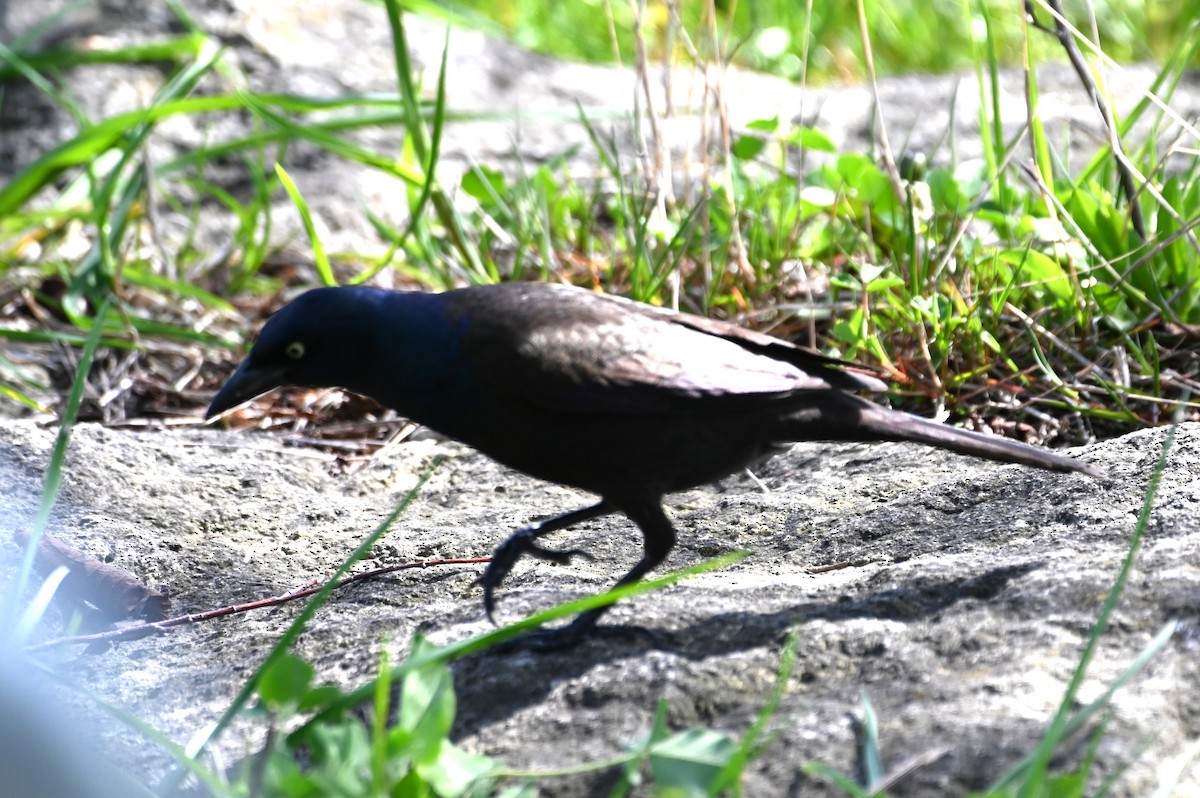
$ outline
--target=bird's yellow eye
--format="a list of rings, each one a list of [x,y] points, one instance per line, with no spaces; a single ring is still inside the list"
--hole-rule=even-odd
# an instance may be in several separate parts
[[[299,341],[292,341],[287,347],[285,351],[288,358],[294,360],[299,360],[305,355],[305,347],[303,343]]]

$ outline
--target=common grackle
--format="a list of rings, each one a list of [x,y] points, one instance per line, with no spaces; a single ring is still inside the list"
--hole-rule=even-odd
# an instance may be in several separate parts
[[[764,458],[784,444],[799,441],[913,441],[994,460],[1099,476],[1088,464],[1014,441],[955,428],[877,405],[852,392],[886,390],[883,382],[852,366],[739,327],[563,285],[511,283],[435,293],[393,292],[364,287],[321,288],[304,293],[268,320],[251,352],[210,404],[208,418],[282,385],[337,386],[369,396],[399,413],[528,474],[598,494],[600,503],[523,527],[501,545],[481,578],[487,614],[492,617],[495,591],[523,554],[561,563],[582,552],[548,549],[537,542],[543,535],[614,511],[626,514],[644,533],[643,556],[617,584],[633,583],[662,562],[674,546],[677,536],[661,505],[664,494],[711,482]],[[569,625],[540,639],[548,645],[573,643],[594,626],[603,609],[583,613]]]

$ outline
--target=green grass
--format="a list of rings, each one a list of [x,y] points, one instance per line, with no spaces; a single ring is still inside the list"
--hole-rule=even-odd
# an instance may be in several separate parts
[[[742,66],[792,79],[807,76],[816,82],[862,78],[865,74],[854,3],[799,3],[786,0],[723,1],[682,3],[683,26],[698,39],[711,18],[715,19],[720,53]],[[1006,64],[1019,66],[1023,47],[1023,27],[1015,4],[1005,1],[920,3],[909,0],[876,0],[865,5],[877,67],[882,76],[916,71],[938,73],[970,67],[973,46],[983,40],[982,15],[992,18],[995,29],[990,31]],[[639,22],[629,2],[546,3],[541,0],[460,0],[454,3],[436,3],[430,12],[464,24],[481,25],[508,36],[525,47],[569,59],[610,63],[617,53],[626,64],[634,63],[632,40]],[[1161,58],[1180,45],[1187,21],[1195,18],[1200,8],[1194,0],[1177,3],[1116,0],[1096,5],[1096,23],[1107,53],[1122,62]],[[640,19],[651,57],[660,60],[667,49],[684,49],[664,3],[651,3]],[[1038,59],[1062,57],[1049,42],[1034,43]]]
[[[88,409],[106,352],[132,352],[146,368],[183,347],[211,362],[238,344],[271,295],[304,279],[274,267],[269,201],[287,193],[312,242],[314,281],[363,282],[389,269],[410,284],[433,288],[508,278],[564,280],[753,324],[884,369],[894,380],[893,402],[920,410],[942,405],[958,416],[1074,441],[1164,422],[1178,406],[1190,415],[1195,356],[1186,343],[1200,324],[1200,261],[1194,228],[1200,216],[1200,183],[1193,155],[1164,161],[1155,143],[1174,132],[1175,118],[1148,100],[1115,122],[1118,142],[1137,124],[1159,137],[1123,148],[1139,190],[1130,205],[1110,148],[1070,172],[1036,118],[1022,139],[1006,139],[993,77],[1005,65],[1063,57],[1052,37],[1026,25],[1013,3],[912,4],[873,2],[861,25],[852,4],[824,4],[812,13],[783,2],[721,3],[713,29],[693,3],[677,28],[652,5],[639,29],[626,3],[515,3],[410,6],[512,31],[518,41],[570,57],[632,61],[638,31],[648,57],[676,60],[728,61],[817,81],[849,76],[969,67],[978,83],[985,158],[969,164],[952,151],[927,154],[944,167],[904,161],[893,170],[885,153],[835,152],[822,132],[766,117],[742,129],[677,201],[657,204],[657,187],[606,140],[602,125],[582,116],[607,180],[588,185],[569,178],[564,158],[508,176],[484,164],[452,186],[435,179],[443,132],[461,121],[441,73],[415,74],[397,5],[379,11],[393,30],[396,96],[303,97],[197,91],[206,75],[231,70],[215,41],[176,8],[185,36],[100,52],[0,48],[0,70],[23,77],[78,120],[78,133],[23,167],[0,191],[0,292],[10,300],[0,324],[0,401],[55,411],[63,427],[43,498],[43,516],[53,504],[72,421]],[[416,643],[406,664],[381,663],[379,681],[345,693],[311,685],[311,670],[286,652],[304,614],[230,708],[229,720],[256,695],[280,727],[304,709],[310,747],[361,761],[370,788],[395,771],[441,795],[469,789],[523,791],[526,777],[448,746],[446,661],[523,630],[514,626],[444,651]],[[384,254],[327,251],[287,165],[290,149],[300,142],[376,171],[404,186],[411,214],[400,229],[365,208]],[[619,763],[630,786],[648,773],[662,785],[733,791],[776,709],[776,694],[741,739],[702,729],[670,734],[660,725]],[[1198,48],[1196,2],[1097,5],[1101,52],[1122,60],[1155,55],[1162,64],[1155,92],[1166,106]],[[58,69],[149,61],[164,65],[169,78],[144,110],[91,120],[53,79]],[[1049,753],[1091,708],[1069,714],[1076,678],[1042,744],[988,795],[1072,795],[1077,774],[1051,774]],[[162,163],[146,158],[146,137],[162,122],[181,115],[201,118],[239,112],[257,120],[253,133],[205,144]],[[230,244],[224,253],[208,252],[189,236],[168,252],[154,242],[154,215],[164,207],[185,219],[221,213]],[[432,710],[394,728],[353,726],[336,712],[354,700],[373,700],[381,718],[393,682]],[[295,737],[279,735],[267,770],[244,777],[273,780],[271,795],[342,794],[295,768]],[[217,375],[206,368],[175,388],[177,406],[196,414]],[[404,131],[398,151],[371,151],[348,134],[381,124]],[[67,390],[45,385],[7,350],[38,348]],[[29,563],[4,607],[11,628],[27,634],[38,612],[21,609]],[[248,190],[235,195],[213,172],[228,162],[240,163]],[[1123,581],[1118,581],[1079,664],[1081,678]],[[809,768],[859,795],[870,789],[815,764]],[[1037,80],[1029,81],[1029,104],[1038,109]],[[790,647],[780,664],[780,685],[790,669]],[[1183,142],[1194,149],[1198,134],[1186,129]],[[1128,578],[1137,537],[1119,579]],[[79,364],[59,353],[81,348]],[[197,762],[176,751],[193,773]]]
[[[1195,157],[1162,159],[1153,143],[1125,148],[1139,187],[1133,209],[1122,195],[1112,152],[1102,150],[1075,172],[1063,171],[1071,154],[1055,152],[1036,119],[1027,136],[1005,141],[999,103],[988,80],[1011,55],[1014,12],[964,6],[954,20],[911,18],[883,4],[864,19],[873,64],[890,57],[882,44],[898,16],[928,37],[967,28],[974,38],[959,51],[977,67],[985,159],[966,163],[951,149],[923,155],[947,166],[927,168],[917,161],[892,169],[885,153],[834,153],[821,131],[766,117],[737,132],[724,158],[712,158],[679,202],[656,203],[658,189],[583,117],[608,180],[604,188],[571,180],[561,160],[506,176],[483,164],[452,187],[434,179],[443,131],[460,120],[437,74],[414,75],[398,13],[391,13],[399,97],[294,97],[251,93],[197,94],[203,76],[229,67],[212,40],[196,27],[175,41],[173,76],[144,110],[80,124],[79,133],[27,165],[0,189],[0,275],[0,290],[32,289],[35,298],[68,325],[2,325],[0,338],[76,342],[109,291],[171,303],[191,298],[192,313],[162,318],[133,299],[120,303],[123,325],[111,333],[134,347],[145,336],[212,345],[234,340],[246,326],[228,315],[232,299],[275,291],[282,281],[262,268],[273,254],[268,202],[286,189],[288,149],[299,141],[379,172],[405,186],[411,215],[396,229],[369,207],[362,210],[387,248],[380,254],[324,251],[310,220],[306,222],[321,283],[360,282],[388,269],[431,289],[501,279],[564,279],[705,314],[744,319],[846,357],[874,363],[893,375],[900,404],[946,406],[954,416],[1032,425],[1035,438],[1054,438],[1057,418],[1073,418],[1072,443],[1161,421],[1170,403],[1185,396],[1191,361],[1175,342],[1200,321],[1200,284],[1193,227],[1200,198]],[[142,167],[144,142],[155,126],[179,114],[202,118],[241,110],[259,121],[254,132]],[[171,253],[153,245],[154,196],[185,219],[223,207],[231,245],[220,260],[188,238]],[[1197,51],[1194,20],[1165,59],[1155,90],[1165,105]],[[76,106],[45,74],[45,54],[4,50],[1,59],[67,109]],[[1137,123],[1164,132],[1177,120],[1148,99],[1116,122],[1118,141]],[[373,151],[350,139],[350,132],[380,125],[399,126],[405,138],[397,153]],[[241,160],[251,192],[236,196],[207,176],[216,160]],[[41,401],[37,387],[0,375],[0,394],[29,406]],[[163,50],[146,45],[106,53],[109,61],[161,60]],[[1030,60],[1054,45],[1052,36],[1023,26]],[[210,310],[225,317],[196,334],[194,320]],[[816,152],[834,156],[797,174],[795,165]],[[298,217],[308,219],[300,187],[292,187]],[[72,254],[82,230],[91,247],[84,257]],[[1039,156],[1035,169],[1025,168],[1029,139]],[[1029,103],[1037,109],[1036,81],[1031,74]]]

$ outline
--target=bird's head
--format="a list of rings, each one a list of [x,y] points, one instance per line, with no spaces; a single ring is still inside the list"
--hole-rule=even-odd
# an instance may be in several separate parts
[[[272,389],[287,385],[310,387],[339,387],[370,394],[370,377],[380,366],[371,360],[376,356],[380,316],[379,307],[389,293],[365,287],[318,288],[303,294],[271,317],[248,355],[213,400],[206,413],[206,418],[211,418]]]

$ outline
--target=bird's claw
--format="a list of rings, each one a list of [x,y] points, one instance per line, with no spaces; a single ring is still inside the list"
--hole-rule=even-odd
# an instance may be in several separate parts
[[[568,565],[573,557],[578,556],[590,561],[594,561],[594,557],[584,549],[578,549],[560,550],[547,548],[534,543],[530,542],[527,547],[518,554],[528,554],[536,558],[562,565]]]
[[[543,560],[562,565],[569,564],[572,558],[578,556],[590,560],[594,559],[589,553],[581,549],[560,550],[548,548],[536,543],[536,528],[524,528],[516,532],[497,548],[484,572],[472,584],[483,587],[483,600],[486,614],[490,622],[496,625],[493,613],[495,606],[494,592],[502,583],[522,556],[527,555]]]

